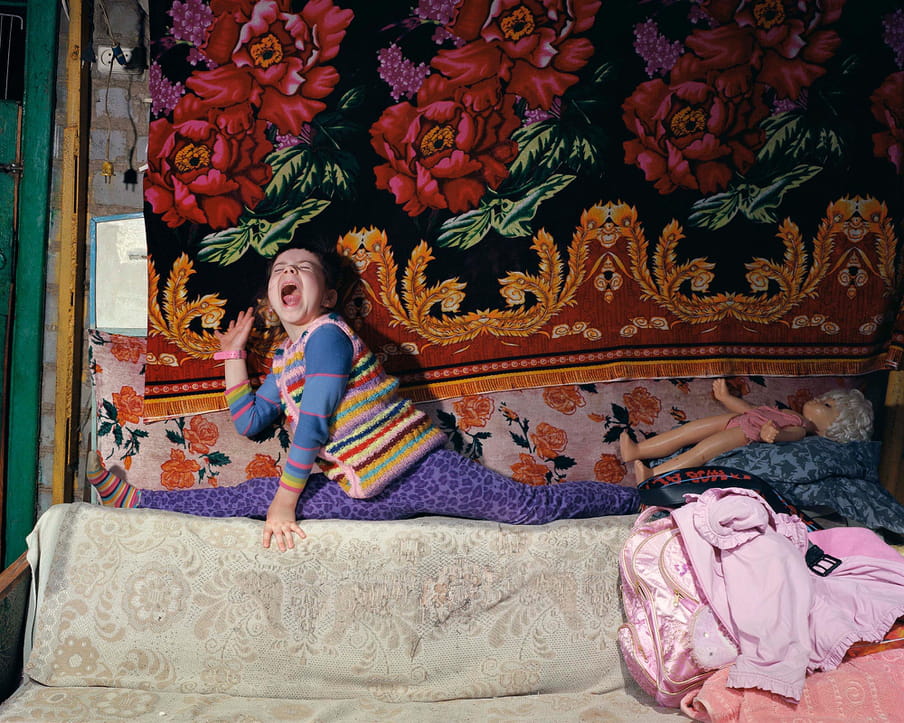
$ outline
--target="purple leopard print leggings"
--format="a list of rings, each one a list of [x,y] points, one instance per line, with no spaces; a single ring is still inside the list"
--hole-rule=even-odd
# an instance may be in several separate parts
[[[299,500],[296,512],[298,519],[393,520],[428,514],[477,519],[516,524],[543,524],[557,519],[594,517],[632,513],[638,510],[638,496],[635,489],[602,482],[567,482],[543,486],[526,485],[490,470],[450,450],[439,450],[432,453],[376,496],[365,500],[351,498],[336,484],[321,474],[311,475]],[[142,491],[139,506],[209,517],[244,517],[264,519],[278,484],[278,478],[254,478],[235,487],[169,491]]]

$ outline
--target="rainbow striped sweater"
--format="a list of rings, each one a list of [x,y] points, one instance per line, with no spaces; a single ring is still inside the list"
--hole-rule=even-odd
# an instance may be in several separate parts
[[[407,399],[398,394],[398,380],[386,374],[380,363],[355,332],[337,314],[328,314],[314,321],[296,342],[284,344],[281,354],[275,356],[270,377],[275,379],[281,405],[295,436],[289,462],[291,466],[294,449],[310,452],[323,472],[342,487],[349,496],[357,498],[372,497],[430,453],[446,443],[446,436]],[[351,363],[344,387],[323,412],[325,441],[315,449],[298,439],[299,419],[306,414],[310,417],[310,404],[306,398],[303,410],[302,403],[306,385],[320,384],[322,375],[313,376],[306,368],[305,349],[314,331],[327,324],[343,333],[352,344]],[[298,469],[295,474],[283,475],[282,486],[296,487],[294,478],[304,476],[297,489],[302,489],[309,466],[307,470]]]

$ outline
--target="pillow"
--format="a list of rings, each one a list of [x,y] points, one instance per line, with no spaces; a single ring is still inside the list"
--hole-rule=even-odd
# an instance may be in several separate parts
[[[782,482],[792,484],[806,484],[833,477],[851,477],[879,483],[878,471],[881,443],[872,441],[842,443],[815,436],[809,436],[799,441],[772,444],[756,442],[718,456],[711,463],[742,469],[771,482]]]
[[[878,473],[881,443],[872,441],[841,443],[814,436],[795,442],[774,444],[754,443],[717,457],[713,463],[735,466],[750,472],[768,481],[774,489],[798,507],[807,509],[832,508],[850,523],[902,535],[904,531],[904,507],[880,483]]]

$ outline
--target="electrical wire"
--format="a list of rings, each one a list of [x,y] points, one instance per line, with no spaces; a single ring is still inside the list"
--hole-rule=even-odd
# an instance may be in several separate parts
[[[104,0],[97,0],[99,5],[107,27],[108,33],[113,45],[119,45],[116,34],[114,32],[109,18]]]
[[[113,175],[113,165],[110,159],[110,149],[112,130],[112,121],[109,109],[109,96],[111,85],[113,66],[112,61],[107,73],[106,86],[104,100],[104,113],[106,120],[107,132],[104,159],[102,165],[102,174],[106,183],[109,183]]]
[[[132,85],[133,79],[130,74],[127,90],[127,112],[132,132],[132,144],[129,152],[128,161],[128,167],[123,176],[123,180],[127,187],[131,185],[133,191],[138,179],[138,174],[134,167],[134,160],[138,139],[138,129],[132,111]]]

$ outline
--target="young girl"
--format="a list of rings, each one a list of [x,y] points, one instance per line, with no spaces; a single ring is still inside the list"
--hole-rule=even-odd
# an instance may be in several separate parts
[[[297,519],[333,518],[363,520],[399,519],[424,514],[446,515],[517,524],[541,524],[557,519],[632,513],[639,507],[636,489],[602,482],[566,482],[548,486],[524,485],[443,448],[447,439],[414,404],[397,394],[398,380],[387,375],[360,337],[332,310],[337,303],[341,259],[334,247],[306,243],[297,238],[273,260],[268,282],[268,300],[288,337],[275,354],[271,372],[256,391],[250,386],[245,361],[245,347],[252,329],[253,310],[242,311],[217,338],[222,349],[214,357],[224,361],[227,402],[237,430],[252,437],[286,414],[294,434],[281,478],[256,478],[234,487],[170,491],[139,490],[104,469],[97,454],[90,460],[88,476],[105,505],[152,508],[216,517],[240,516],[265,519],[262,544],[268,548],[273,540],[281,551],[294,547],[293,536],[306,537]],[[323,473],[310,474],[315,461]]]
[[[872,405],[859,390],[833,390],[803,404],[802,414],[766,406],[755,407],[742,399],[731,395],[724,378],[713,381],[713,395],[727,409],[728,413],[699,419],[636,443],[624,431],[620,438],[621,455],[625,462],[634,462],[636,483],[640,482],[655,474],[703,464],[719,455],[752,442],[761,441],[767,443],[797,441],[810,434],[816,434],[837,442],[864,441],[871,439],[873,419]],[[652,468],[640,461],[667,456],[688,445],[692,448]]]

